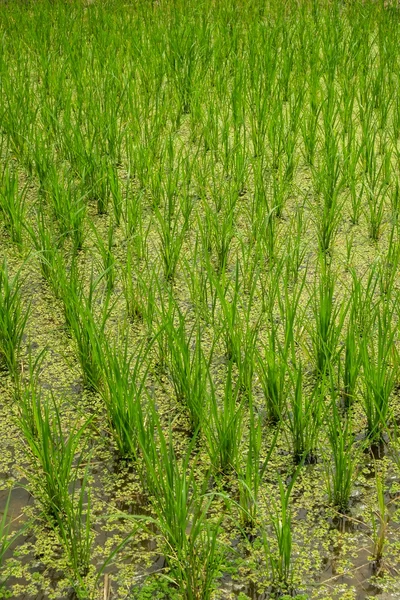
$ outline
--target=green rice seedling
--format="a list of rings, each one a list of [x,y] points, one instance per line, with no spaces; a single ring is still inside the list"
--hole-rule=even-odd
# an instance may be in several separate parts
[[[266,562],[269,567],[274,591],[279,593],[292,592],[293,588],[294,565],[292,551],[292,517],[290,503],[291,493],[297,477],[299,470],[297,469],[292,476],[286,488],[278,474],[279,496],[279,503],[271,499],[272,508],[270,511],[270,516],[274,541],[277,545],[276,550],[272,548],[272,543],[268,540],[266,531],[263,531],[263,548]]]
[[[194,248],[192,260],[183,259],[184,268],[183,272],[190,294],[190,300],[193,305],[197,316],[202,319],[207,324],[211,324],[213,320],[214,305],[215,303],[212,296],[212,281],[211,283],[208,274],[211,268],[207,268],[207,259],[203,258],[201,244],[198,236]],[[197,268],[193,267],[197,264]]]
[[[38,486],[37,494],[48,517],[53,525],[57,527],[58,534],[68,557],[68,561],[74,576],[73,584],[82,597],[86,597],[82,578],[88,573],[93,539],[93,533],[90,528],[90,504],[84,512],[84,497],[87,492],[88,465],[81,483],[80,492],[78,498],[76,492],[77,479],[73,479],[73,471],[78,468],[84,454],[79,455],[78,466],[73,465],[79,442],[85,430],[87,424],[81,429],[74,428],[66,441],[62,429],[58,407],[54,403],[55,415],[51,417],[48,402],[44,399],[37,382],[38,370],[44,357],[43,351],[35,360],[30,358],[29,378],[18,399],[19,413],[17,420],[24,435],[31,460],[38,461],[43,471],[28,474],[28,479],[34,486]],[[69,493],[68,484],[73,480],[72,494]]]
[[[102,307],[101,321],[97,324],[93,313],[94,301],[94,293],[101,277],[94,281],[92,273],[89,289],[85,297],[81,282],[77,276],[75,263],[72,263],[69,281],[65,276],[62,281],[64,311],[67,324],[76,344],[77,352],[77,358],[81,368],[85,386],[90,390],[97,391],[102,381],[102,348],[104,341],[104,331],[110,310],[108,294]]]
[[[322,104],[318,107],[312,108],[307,112],[306,116],[301,123],[301,131],[304,150],[304,154],[306,161],[310,166],[314,166],[314,159],[318,141],[318,127],[319,117]]]
[[[211,381],[211,388],[206,409],[208,418],[205,418],[203,425],[207,442],[207,448],[212,465],[217,473],[226,474],[230,472],[238,463],[238,456],[243,435],[243,407],[244,399],[239,400],[239,384],[234,385],[232,379],[232,362],[230,361],[228,365],[222,400],[218,398],[214,383]]]
[[[278,170],[272,172],[271,177],[272,181],[271,182],[272,196],[271,203],[273,208],[267,220],[267,230],[270,236],[274,236],[275,232],[273,228],[274,224],[269,222],[269,218],[281,218],[283,213],[284,206],[289,192],[289,184],[283,171],[283,168],[280,163]],[[274,247],[274,244],[271,239],[268,245],[272,251]],[[291,170],[295,167],[287,167]],[[273,257],[274,252],[272,252]]]
[[[383,555],[385,546],[387,542],[387,534],[390,518],[385,500],[384,483],[384,479],[381,472],[380,474],[375,466],[375,478],[377,498],[377,510],[371,512],[372,528],[372,540],[373,546],[372,550],[373,564],[374,571],[377,573],[381,572],[383,564]]]
[[[219,301],[222,313],[221,323],[219,333],[223,336],[226,355],[227,360],[239,364],[242,350],[242,329],[239,311],[240,283],[238,263],[236,263],[235,277],[232,283],[224,277],[218,277],[207,262],[207,268],[209,279],[209,283],[215,288],[215,299]],[[215,319],[215,304],[212,312]]]
[[[32,147],[32,159],[28,159],[32,165],[31,174],[33,173],[37,176],[39,183],[39,194],[42,194],[45,190],[48,177],[53,165],[53,159],[51,151],[47,148],[46,139],[38,134],[35,135]]]
[[[173,320],[174,313],[164,322],[167,342],[167,371],[172,382],[177,400],[184,405],[188,413],[192,432],[197,431],[202,426],[208,395],[207,387],[208,383],[209,367],[213,349],[211,348],[209,361],[204,356],[201,343],[201,332],[200,327],[193,328],[189,334],[186,333],[186,323],[183,314],[178,309],[177,314],[178,323]]]
[[[3,171],[0,189],[0,212],[3,216],[5,225],[13,242],[20,248],[22,248],[23,242],[23,234],[26,209],[26,201],[27,185],[20,191],[18,177],[16,173],[11,172],[8,166]]]
[[[315,328],[311,333],[317,375],[321,376],[325,373],[328,366],[337,360],[339,340],[348,308],[347,304],[338,305],[334,303],[335,280],[333,275],[330,270],[323,266],[318,284],[318,288],[314,293],[315,296],[313,306],[313,310],[315,318]]]
[[[62,238],[56,235],[51,225],[46,222],[43,207],[40,207],[37,216],[37,224],[36,231],[33,227],[27,226],[28,231],[33,243],[39,262],[41,274],[48,284],[56,297],[60,299],[61,291],[60,283],[64,270],[64,263],[63,256],[61,252],[61,246]]]
[[[72,205],[70,215],[70,236],[72,240],[73,248],[74,252],[82,251],[85,238],[85,225],[87,212],[87,208],[85,200],[85,197],[79,195],[76,190],[71,190],[72,198]]]
[[[391,324],[392,311],[385,314],[378,311],[377,318],[376,343],[370,336],[364,337],[361,349],[362,365],[364,378],[363,405],[367,421],[367,435],[370,443],[378,442],[381,438],[386,427],[390,412],[389,400],[396,381],[398,359],[394,343],[395,329]]]
[[[181,113],[186,114],[191,113],[192,103],[194,99],[195,86],[200,80],[198,71],[201,67],[202,61],[200,54],[202,50],[199,42],[204,32],[196,32],[193,23],[187,23],[186,19],[182,19],[182,15],[177,16],[170,22],[171,28],[170,33],[167,37],[166,56],[167,63],[171,79],[175,89],[178,101],[178,107],[177,118],[179,123],[179,117]]]
[[[291,220],[290,229],[290,234],[288,235],[286,255],[287,256],[286,265],[287,280],[291,282],[295,285],[298,281],[300,270],[306,257],[306,246],[303,239],[304,231],[304,216],[303,207],[300,207],[296,212],[294,216]]]
[[[182,597],[188,600],[209,600],[212,596],[216,580],[220,574],[222,554],[218,537],[221,525],[222,517],[214,517],[210,512],[214,494],[207,494],[208,474],[204,474],[202,481],[198,483],[195,476],[195,464],[189,462],[196,438],[194,437],[182,459],[178,459],[172,443],[172,432],[170,427],[167,439],[161,430],[158,418],[156,420],[160,445],[158,454],[155,449],[149,453],[142,448],[146,470],[146,475],[152,489],[151,502],[155,517],[154,521],[160,533],[163,546],[163,551],[169,571],[166,579],[176,585]]]
[[[249,399],[252,395],[253,381],[256,363],[256,352],[257,342],[261,325],[262,315],[254,315],[252,310],[254,304],[253,300],[256,292],[258,280],[258,274],[255,274],[251,282],[251,286],[246,295],[246,304],[242,307],[242,311],[237,310],[237,315],[236,317],[230,313],[230,307],[226,300],[226,296],[222,297],[223,313],[227,315],[227,328],[223,333],[228,357],[230,356],[230,352],[233,348],[233,354],[238,370],[238,381],[240,389]],[[240,277],[239,273],[240,267],[238,260],[236,266],[234,299],[239,299],[239,283]],[[217,294],[221,293],[221,288],[217,288]]]
[[[114,344],[107,343],[102,346],[102,359],[103,381],[100,392],[106,408],[112,434],[120,457],[128,459],[136,459],[138,455],[139,445],[140,422],[142,410],[142,400],[145,393],[145,387],[148,369],[146,365],[147,356],[152,344],[143,344],[134,356],[129,354],[127,337],[121,348]]]
[[[52,212],[58,226],[61,236],[66,237],[70,230],[70,199],[66,191],[64,182],[59,174],[59,170],[54,163],[52,164],[47,171],[45,181],[43,185],[43,194],[46,198],[47,203],[51,206]]]
[[[106,285],[108,294],[112,291],[114,287],[116,274],[115,272],[116,260],[113,252],[114,240],[114,224],[110,223],[108,227],[107,235],[107,239],[106,243],[92,221],[91,223],[91,227],[95,235],[96,241],[96,246],[102,261],[102,270],[106,281]]]
[[[131,245],[128,241],[126,257],[125,268],[121,269],[122,285],[123,294],[125,299],[127,315],[132,321],[144,319],[146,312],[146,293],[150,295],[152,287],[146,283],[142,274],[137,260],[135,260],[132,243]]]
[[[254,157],[258,157],[262,156],[265,147],[268,127],[268,100],[269,94],[261,92],[266,85],[272,83],[262,76],[263,71],[256,68],[252,73],[254,80],[254,87],[250,85],[248,94],[249,98],[248,104],[249,106],[250,132]],[[255,56],[250,55],[250,61],[258,61],[259,58]]]
[[[169,211],[163,215],[159,207],[155,207],[155,214],[159,226],[160,246],[160,250],[164,268],[164,275],[167,281],[173,280],[175,275],[182,247],[188,228],[189,223],[186,218],[182,223],[178,216]]]
[[[358,461],[358,457],[354,447],[354,440],[352,424],[352,415],[348,412],[341,417],[338,409],[336,399],[336,393],[333,382],[331,380],[331,401],[329,409],[327,412],[328,434],[329,442],[333,457],[329,457],[326,462],[326,473],[328,496],[330,501],[341,513],[348,511],[350,498]]]
[[[296,367],[293,373],[289,372],[291,384],[291,389],[287,397],[287,401],[285,425],[285,431],[292,443],[293,457],[296,464],[303,462],[311,463],[316,461],[315,448],[321,425],[321,399],[318,393],[320,387],[316,386],[311,392],[306,393],[303,389],[303,368],[300,363]]]
[[[353,225],[357,225],[359,223],[360,217],[362,213],[362,201],[364,196],[365,186],[364,180],[361,183],[359,187],[357,184],[355,178],[350,181],[351,214],[350,218]]]
[[[396,275],[400,261],[400,255],[399,246],[395,234],[395,226],[392,226],[388,242],[388,248],[386,254],[378,258],[377,265],[377,275],[379,282],[380,293],[386,297],[388,301],[392,296],[396,283]]]
[[[358,337],[364,337],[369,335],[373,319],[376,312],[377,303],[376,294],[378,280],[374,267],[369,271],[365,286],[353,268],[352,272],[352,288],[351,293],[352,303],[352,307],[351,311]]]
[[[352,235],[346,239],[346,261],[345,263],[346,267],[345,267],[347,272],[349,272],[352,264],[352,257],[354,242],[354,236]]]
[[[273,423],[277,423],[281,421],[287,409],[287,401],[290,364],[296,360],[295,339],[294,329],[297,315],[299,325],[302,321],[298,311],[298,307],[305,281],[305,276],[290,296],[286,286],[283,294],[277,287],[277,296],[281,320],[284,324],[283,331],[281,331],[279,324],[274,315],[273,306],[269,307],[270,312],[268,336],[264,350],[264,354],[257,353],[258,358],[257,363],[258,368],[257,372],[264,394],[266,405],[266,412],[268,420]]]
[[[46,355],[47,350],[43,348],[34,359],[31,350],[28,354],[28,367],[27,372],[24,376],[20,378],[15,388],[15,398],[18,409],[18,416],[19,422],[24,422],[26,427],[31,428],[31,433],[33,437],[38,437],[38,421],[40,418],[40,395],[39,376],[43,361]]]
[[[354,133],[352,131],[352,136],[345,147],[344,170],[344,177],[348,187],[350,199],[350,220],[353,225],[358,225],[362,212],[362,204],[365,188],[365,182],[363,178],[360,183],[357,171],[361,150],[361,148],[357,147],[354,137]]]
[[[20,359],[22,343],[24,338],[25,327],[30,313],[30,305],[24,306],[21,293],[22,282],[19,271],[14,277],[10,277],[5,257],[0,267],[0,365],[7,370],[17,383],[20,373]]]
[[[51,199],[53,210],[59,226],[61,237],[68,236],[71,238],[73,246],[75,252],[82,249],[85,233],[84,225],[85,225],[86,212],[85,196],[82,196],[78,187],[69,181],[68,176],[63,176],[66,180],[60,182],[55,172],[52,178],[47,184],[47,192]]]
[[[297,164],[296,151],[298,134],[300,126],[300,117],[302,114],[304,106],[305,90],[305,85],[301,86],[298,86],[294,94],[290,95],[289,102],[289,107],[287,120],[289,121],[286,125],[285,154],[285,167],[283,179],[287,186],[293,182],[293,177]],[[281,216],[281,211],[278,211],[278,216]]]
[[[349,325],[347,332],[345,341],[343,367],[341,367],[343,375],[343,398],[346,409],[347,407],[348,409],[355,399],[357,381],[360,370],[361,362],[361,354],[357,345],[357,343],[354,337],[354,329]]]
[[[254,375],[256,370],[256,350],[261,324],[261,314],[253,324],[251,321],[251,313],[252,301],[250,301],[247,307],[245,317],[241,322],[241,330],[240,334],[241,340],[241,352],[239,356],[238,367],[238,379],[241,392],[248,398],[252,396]]]
[[[277,438],[280,430],[277,428],[269,444],[267,455],[263,459],[262,450],[262,420],[261,416],[257,414],[252,400],[250,400],[249,407],[250,417],[248,431],[247,451],[245,455],[244,465],[240,455],[237,456],[238,462],[235,469],[238,475],[239,494],[238,503],[241,510],[241,522],[246,531],[253,528],[257,525],[258,515],[258,510],[259,492],[261,488],[264,475],[270,461],[271,456],[276,444]]]
[[[143,208],[142,206],[144,194],[143,190],[137,193],[130,193],[130,173],[127,180],[125,195],[125,199],[123,203],[123,219],[125,227],[125,235],[127,239],[131,239],[136,235],[137,235],[143,225]]]
[[[272,157],[271,161],[272,169],[276,171],[279,170],[279,166],[283,156],[285,143],[284,120],[282,103],[276,101],[271,109],[270,115],[271,117],[268,126],[268,138],[271,150]]]
[[[268,336],[268,340],[263,353],[257,351],[257,364],[256,368],[258,377],[262,387],[265,401],[267,420],[272,423],[279,423],[283,417],[286,409],[288,362],[289,358],[288,353],[289,349],[279,341],[278,326],[272,320],[270,330]]]
[[[365,158],[365,184],[367,195],[367,217],[369,225],[369,234],[374,243],[380,238],[381,234],[385,208],[385,202],[387,191],[387,186],[383,177],[383,172],[384,162],[378,165],[375,147],[376,133],[373,129],[372,132],[365,133],[363,139]]]
[[[81,427],[75,426],[66,438],[62,427],[60,411],[53,398],[51,402],[37,393],[36,398],[37,402],[33,416],[35,420],[34,424],[22,414],[18,420],[25,443],[25,451],[32,467],[25,474],[42,506],[45,514],[54,526],[64,518],[69,502],[68,488],[72,475],[74,462],[76,458],[81,439],[87,427],[87,422]],[[84,458],[81,453],[80,461]]]
[[[371,238],[374,242],[378,241],[381,235],[385,208],[385,202],[387,189],[384,183],[382,183],[378,186],[377,182],[374,180],[368,182],[366,185],[367,193],[369,228],[369,233]]]
[[[268,207],[267,188],[267,183],[265,173],[264,173],[261,161],[257,161],[253,166],[254,187],[254,191],[251,197],[251,201],[246,206],[248,215],[249,245],[252,247],[256,246],[263,233],[266,207]]]
[[[93,154],[87,156],[84,164],[82,180],[84,187],[87,191],[86,193],[96,200],[97,212],[98,215],[104,215],[108,213],[110,194],[110,184],[108,176],[108,160],[104,157],[102,157],[97,154],[97,150],[93,150]]]
[[[355,315],[353,310],[351,310],[350,317],[347,326],[346,336],[343,349],[344,355],[344,359],[340,359],[339,368],[342,375],[342,395],[345,408],[349,408],[355,400],[357,387],[357,381],[359,376],[361,365],[361,353],[359,345],[357,342],[357,329],[355,321]]]
[[[123,200],[118,174],[116,167],[110,165],[108,169],[108,178],[113,209],[114,218],[116,226],[119,227],[121,221],[123,205]]]
[[[210,233],[211,239],[211,246],[215,252],[215,271],[219,276],[225,271],[234,234],[235,208],[237,201],[237,193],[229,189],[226,192],[228,199],[223,209],[219,212],[205,202],[204,208],[205,212],[205,226]],[[221,195],[221,190],[216,190],[216,194]]]
[[[160,310],[158,305],[156,306],[154,322],[151,323],[149,331],[155,340],[155,351],[156,359],[155,366],[157,371],[163,373],[167,374],[168,341],[167,330],[167,323],[172,317],[173,311],[171,297],[169,299],[169,304],[167,308],[163,304],[163,299],[161,295],[162,310]]]
[[[263,255],[266,257],[269,265],[273,264],[277,255],[277,238],[278,222],[276,218],[276,206],[267,211],[263,219],[263,224],[261,230],[261,246]]]
[[[339,205],[334,203],[330,204],[324,203],[319,211],[317,223],[317,234],[319,249],[322,256],[326,259],[331,253],[332,248],[337,232],[340,221],[342,217],[342,210],[343,202]]]
[[[302,298],[307,276],[307,270],[304,270],[304,274],[294,287],[289,291],[288,286],[284,286],[283,292],[278,288],[277,296],[281,320],[284,325],[284,343],[285,353],[291,356],[292,363],[296,363],[296,352],[297,340],[301,337],[296,335],[296,326],[300,333],[304,327],[303,323],[305,316],[305,311],[308,306],[308,302],[302,305]]]
[[[322,200],[322,205],[319,210],[317,225],[317,234],[320,252],[324,256],[330,253],[342,215],[343,201],[339,201],[339,195],[343,186],[343,178],[341,174],[341,166],[339,160],[338,145],[334,131],[336,115],[328,116],[330,109],[328,100],[328,104],[323,104],[323,113],[324,121],[332,119],[333,123],[325,123],[325,159],[321,164],[318,169],[313,168],[314,186],[318,195]]]
[[[53,165],[48,174],[46,179],[45,190],[48,201],[58,225],[61,240],[69,236],[72,242],[74,252],[81,250],[86,233],[84,228],[87,210],[84,196],[79,188],[71,179],[71,174],[67,172],[63,175],[59,176],[55,166]]]
[[[72,483],[72,489],[65,501],[63,514],[57,512],[57,533],[65,552],[71,573],[70,577],[72,585],[78,599],[88,599],[89,591],[85,578],[89,573],[95,533],[91,525],[91,496],[88,484],[89,470],[89,464],[86,465],[83,477],[74,479]]]

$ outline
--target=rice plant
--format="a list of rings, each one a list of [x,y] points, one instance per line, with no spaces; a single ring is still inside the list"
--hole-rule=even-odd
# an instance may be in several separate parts
[[[133,459],[137,458],[139,450],[139,438],[142,414],[142,404],[145,393],[146,376],[148,368],[145,364],[146,357],[152,346],[143,347],[136,358],[129,354],[127,340],[121,345],[105,343],[101,350],[102,384],[100,392],[105,404],[112,434],[121,458]]]
[[[94,391],[99,389],[102,379],[102,347],[104,336],[104,329],[109,313],[108,301],[106,300],[102,308],[100,323],[96,322],[93,312],[95,291],[100,279],[94,280],[92,273],[88,293],[85,299],[81,281],[77,274],[75,266],[72,262],[69,280],[64,273],[62,281],[64,312],[67,324],[76,344],[77,358],[81,368],[85,386],[89,389]]]
[[[21,293],[22,281],[19,271],[13,278],[9,274],[7,260],[4,258],[0,268],[0,363],[17,382],[20,370],[20,360],[25,328],[29,315],[30,307],[24,305]]]
[[[285,430],[292,444],[292,448],[294,461],[298,464],[302,462],[314,462],[316,459],[316,445],[318,437],[318,433],[321,426],[321,411],[322,405],[320,395],[321,389],[318,385],[311,391],[306,392],[303,388],[303,368],[300,363],[290,375],[291,384],[290,391],[287,397],[286,420],[286,425]]]
[[[143,320],[146,315],[149,298],[146,303],[146,293],[150,297],[153,290],[152,286],[149,287],[140,269],[139,261],[135,260],[132,244],[128,243],[125,267],[121,272],[123,294],[125,299],[127,315],[130,320]]]
[[[0,189],[0,212],[3,216],[4,222],[12,240],[20,249],[23,244],[23,238],[24,224],[26,209],[26,199],[27,185],[20,191],[18,176],[7,167],[3,171]]]
[[[395,348],[393,342],[396,330],[391,326],[391,316],[390,312],[379,313],[376,318],[377,324],[377,332],[376,345],[368,342],[368,336],[364,339],[362,347],[362,365],[365,381],[363,393],[363,405],[367,421],[367,436],[370,444],[380,440],[386,427],[390,413],[390,397],[396,381],[396,371],[392,363],[397,364]]]
[[[46,280],[56,297],[59,298],[62,293],[60,282],[62,281],[62,275],[65,267],[63,256],[61,252],[62,238],[56,234],[52,225],[46,218],[43,205],[38,207],[36,229],[28,225],[27,228],[36,252],[42,276]]]
[[[18,420],[26,444],[25,449],[27,457],[31,462],[31,467],[27,472],[27,477],[43,508],[44,512],[52,524],[55,524],[64,517],[69,505],[68,487],[72,477],[74,465],[81,439],[88,423],[80,427],[75,426],[66,437],[62,425],[60,411],[55,402],[44,398],[40,393],[35,398],[35,410],[29,415],[23,412]],[[39,469],[34,466],[39,464]]]
[[[335,282],[333,274],[323,266],[322,274],[318,284],[318,290],[315,290],[314,310],[315,320],[315,330],[311,333],[312,337],[316,368],[318,376],[324,375],[329,365],[337,360],[338,348],[338,343],[347,309],[347,305],[335,305],[334,298]]]
[[[283,418],[286,407],[286,402],[288,390],[288,348],[282,348],[278,336],[277,327],[271,323],[271,330],[269,336],[268,344],[265,349],[265,354],[258,353],[257,358],[257,373],[262,386],[265,402],[267,420],[273,423],[277,423]]]
[[[233,383],[232,378],[232,363],[230,362],[227,367],[227,372],[222,399],[219,399],[216,392],[215,384],[212,384],[206,409],[208,417],[205,422],[205,433],[207,441],[207,447],[211,462],[217,473],[226,474],[233,469],[237,463],[240,449],[243,427],[242,423],[243,417],[243,408],[244,398],[240,399],[238,385]]]
[[[206,408],[208,397],[209,362],[204,355],[201,343],[201,333],[200,329],[186,333],[185,329],[186,323],[182,313],[178,312],[178,321],[176,325],[172,319],[166,320],[166,331],[168,352],[167,359],[167,370],[173,384],[177,400],[184,405],[188,413],[192,432],[197,431],[202,426],[204,412]]]
[[[143,448],[143,455],[152,492],[151,501],[155,516],[155,522],[160,532],[166,561],[169,568],[168,580],[175,584],[184,598],[191,600],[207,599],[211,598],[222,560],[222,553],[218,538],[222,517],[209,517],[213,494],[206,494],[207,473],[200,484],[196,482],[194,466],[189,462],[193,444],[185,451],[182,459],[178,459],[173,447],[171,429],[166,438],[157,422],[160,445],[159,453],[149,453]]]
[[[328,432],[329,442],[332,454],[333,455],[326,460],[328,497],[330,501],[340,512],[344,513],[348,510],[350,498],[355,477],[358,459],[357,452],[354,446],[353,421],[351,413],[347,413],[341,416],[337,405],[337,400],[332,380],[331,382],[331,402],[328,415]]]
[[[278,476],[279,496],[279,501],[271,500],[272,507],[270,511],[270,517],[273,540],[268,540],[268,535],[264,530],[263,535],[263,546],[266,562],[270,570],[273,590],[281,594],[286,592],[293,593],[293,586],[294,566],[292,552],[292,515],[290,505],[290,497],[299,471],[296,470],[286,487],[280,476]],[[276,544],[276,549],[272,546],[273,541]]]
[[[91,514],[91,505],[90,490],[88,485],[89,465],[87,465],[85,469],[83,477],[79,480],[75,479],[72,484],[72,490],[67,498],[62,516],[58,514],[57,523],[57,532],[67,557],[69,567],[71,571],[71,583],[78,598],[83,600],[88,597],[89,587],[85,579],[89,572],[93,548],[95,533],[92,527]]]
[[[342,374],[343,388],[342,393],[344,404],[348,409],[356,398],[357,384],[360,372],[362,359],[361,350],[357,341],[357,328],[355,322],[354,312],[351,311],[349,322],[348,322],[346,335],[343,352],[345,357],[341,357],[340,368]]]
[[[279,432],[278,427],[269,443],[268,451],[264,459],[263,454],[263,442],[262,417],[256,411],[253,402],[250,402],[250,417],[248,431],[248,439],[246,445],[247,452],[245,453],[244,464],[241,455],[236,456],[238,463],[235,468],[238,475],[239,493],[238,503],[241,510],[241,521],[245,530],[250,530],[257,526],[258,520],[258,506],[259,494],[265,473],[276,444]]]

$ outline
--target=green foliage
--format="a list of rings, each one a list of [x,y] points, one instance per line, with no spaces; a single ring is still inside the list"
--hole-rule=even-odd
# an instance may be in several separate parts
[[[22,282],[19,272],[13,277],[9,277],[8,267],[5,257],[0,267],[0,365],[6,368],[15,380],[18,380],[20,369],[20,357],[25,328],[29,315],[30,309],[29,305],[25,307],[22,299],[21,290]]]
[[[399,225],[400,103],[399,95],[400,21],[395,2],[259,0],[89,1],[0,2],[0,153],[4,166],[0,179],[0,361],[7,373],[2,376],[1,424],[16,416],[21,430],[3,436],[4,472],[14,474],[28,456],[28,483],[62,546],[67,582],[49,591],[48,568],[26,569],[44,593],[65,596],[70,582],[79,598],[99,596],[95,571],[102,551],[117,559],[112,596],[212,598],[225,561],[242,576],[275,595],[296,593],[295,555],[299,552],[304,590],[318,575],[318,560],[309,568],[309,554],[338,546],[320,538],[312,511],[304,522],[316,535],[307,537],[295,514],[307,499],[307,479],[314,482],[319,510],[348,512],[355,475],[365,470],[357,442],[365,431],[368,450],[389,449],[387,462],[398,463],[397,441]],[[143,539],[132,540],[138,524],[145,527],[151,550],[143,549],[144,560],[153,552],[165,556],[165,568],[141,587],[130,561],[141,553]],[[379,507],[372,520],[373,555],[378,569],[391,538],[383,501],[386,481],[376,481]],[[133,511],[135,494],[146,495],[150,515],[135,515],[130,537],[123,509],[115,520],[115,536],[101,520],[107,503],[127,502]],[[76,414],[93,413],[93,428],[66,421],[65,390],[73,390]],[[295,462],[306,486],[284,483]],[[359,506],[366,506],[371,480],[364,478]],[[257,572],[262,543],[268,574]],[[343,542],[338,560],[349,558],[352,550]],[[130,484],[113,487],[126,470]],[[40,387],[48,387],[53,401],[45,400]],[[236,521],[241,542],[234,544]],[[249,556],[243,557],[242,544],[248,544]],[[224,581],[216,595],[226,594]]]

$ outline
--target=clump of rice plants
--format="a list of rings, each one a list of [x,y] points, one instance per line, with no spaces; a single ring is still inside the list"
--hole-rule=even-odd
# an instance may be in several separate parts
[[[196,483],[195,468],[190,462],[193,443],[189,447],[181,459],[178,459],[173,447],[171,429],[166,438],[156,421],[160,446],[159,452],[155,449],[150,453],[142,446],[147,479],[151,495],[151,502],[155,515],[155,522],[161,534],[163,551],[169,570],[168,580],[177,585],[183,597],[189,600],[211,598],[222,560],[222,550],[218,538],[222,520],[221,516],[208,517],[214,494],[207,494],[207,472],[201,483]]]
[[[10,234],[12,241],[20,248],[22,248],[23,242],[23,236],[26,205],[26,186],[20,191],[18,176],[9,169],[7,166],[3,171],[0,189],[0,212],[3,217],[5,225]]]
[[[14,277],[10,276],[6,259],[4,258],[0,268],[0,361],[14,379],[18,380],[20,369],[20,359],[25,329],[29,314],[29,305],[25,307],[22,297],[21,292],[22,280],[19,272]]]

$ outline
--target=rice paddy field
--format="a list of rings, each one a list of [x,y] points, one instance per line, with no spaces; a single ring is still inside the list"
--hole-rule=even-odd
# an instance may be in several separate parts
[[[400,4],[387,0],[159,0],[31,1],[13,0],[0,5],[0,598],[20,600],[162,600],[260,600],[295,597],[299,600],[400,599],[400,271]]]

